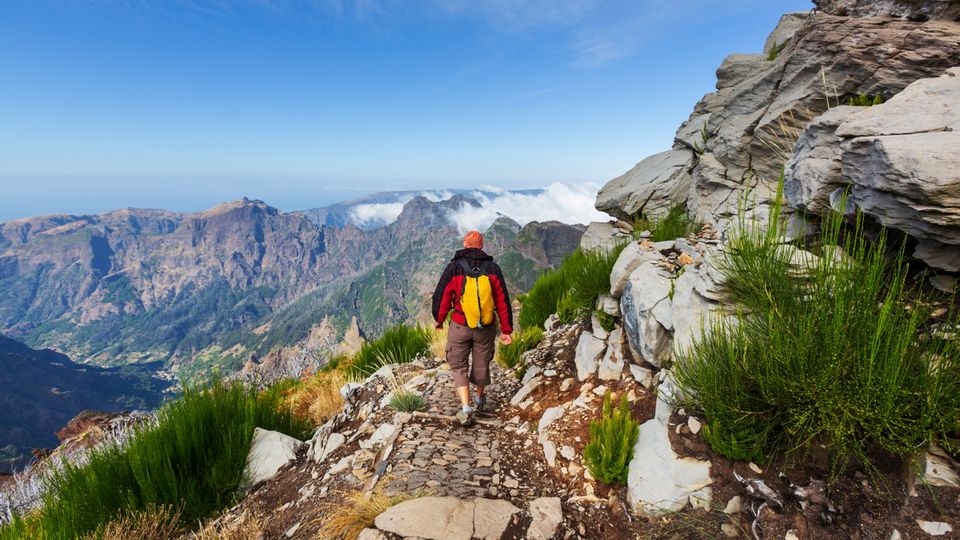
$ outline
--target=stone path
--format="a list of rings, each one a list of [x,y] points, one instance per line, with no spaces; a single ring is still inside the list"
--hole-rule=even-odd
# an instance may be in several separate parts
[[[386,495],[424,491],[437,496],[454,496],[464,498],[482,497],[496,494],[501,484],[499,459],[500,451],[496,426],[476,424],[465,428],[453,422],[430,418],[414,418],[403,426],[392,454],[381,487]],[[442,415],[454,415],[460,407],[454,383],[449,372],[441,370],[426,396],[429,404],[427,412]],[[494,382],[489,391],[488,402],[501,407],[510,401],[506,397],[509,375],[493,362],[491,369]],[[495,415],[483,415],[495,420]]]

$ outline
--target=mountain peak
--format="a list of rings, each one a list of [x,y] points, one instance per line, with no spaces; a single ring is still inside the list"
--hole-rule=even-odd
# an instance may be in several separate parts
[[[271,215],[275,215],[280,213],[278,209],[259,199],[251,199],[244,197],[238,200],[221,203],[206,210],[197,213],[198,217],[205,217],[224,214],[233,212],[259,209]]]

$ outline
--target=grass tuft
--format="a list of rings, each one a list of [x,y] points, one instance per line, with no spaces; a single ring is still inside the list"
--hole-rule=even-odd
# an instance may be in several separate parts
[[[335,415],[342,409],[344,402],[339,390],[348,381],[341,371],[329,371],[306,377],[298,381],[289,388],[283,391],[283,398],[285,406],[298,418],[306,420],[317,426],[321,425]]]
[[[509,345],[502,345],[498,348],[497,357],[498,363],[504,368],[517,370],[523,367],[522,357],[523,353],[533,349],[543,340],[544,331],[539,327],[529,327],[514,337],[513,342]]]
[[[633,454],[633,448],[639,434],[639,424],[632,418],[626,395],[622,395],[618,407],[613,408],[611,394],[607,392],[604,398],[601,418],[590,423],[590,439],[584,450],[584,462],[593,477],[609,485],[626,483],[629,464]]]
[[[180,513],[176,508],[169,506],[158,506],[135,512],[115,520],[111,521],[86,537],[86,540],[165,540],[179,537],[181,532]]]
[[[651,231],[650,240],[654,242],[673,240],[679,238],[684,238],[695,233],[700,229],[701,225],[691,220],[686,211],[686,206],[682,204],[677,204],[670,207],[665,215],[652,217],[642,215],[636,218],[633,223],[634,236],[638,238],[643,231]]]
[[[428,404],[426,399],[419,394],[405,389],[401,389],[393,392],[392,396],[389,402],[389,406],[395,410],[401,412],[412,412],[426,409]]]
[[[318,520],[320,528],[317,534],[317,538],[344,540],[355,540],[364,529],[373,526],[376,517],[391,507],[408,500],[422,496],[422,494],[410,495],[401,495],[389,497],[377,492],[366,497],[362,492],[350,492],[342,494],[342,501],[321,503],[325,517]],[[328,497],[328,499],[336,499],[336,497]]]
[[[419,357],[424,356],[430,349],[433,336],[428,329],[422,327],[397,326],[387,330],[381,338],[375,341],[364,343],[352,362],[346,369],[347,377],[354,379],[362,379],[372,374],[384,365],[408,363]]]

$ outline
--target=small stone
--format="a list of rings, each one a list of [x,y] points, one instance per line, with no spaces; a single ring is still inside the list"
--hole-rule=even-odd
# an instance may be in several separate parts
[[[688,420],[687,424],[692,434],[696,434],[699,432],[702,426],[700,422],[694,417],[690,416]]]
[[[553,369],[546,369],[548,370],[544,370],[543,375],[547,377],[554,377],[557,375],[557,371]]]
[[[560,448],[559,452],[562,456],[569,461],[574,459],[576,454],[574,449],[569,446],[565,445]]]
[[[889,540],[901,540],[902,538],[901,534],[898,529],[894,529],[891,534]]]
[[[607,387],[603,385],[600,385],[595,388],[592,391],[595,395],[602,396],[606,393],[607,389]]]
[[[917,524],[923,531],[932,536],[943,536],[953,531],[952,526],[944,522],[935,522],[931,521],[917,520]]]
[[[725,507],[723,511],[726,514],[731,515],[739,513],[742,509],[742,501],[740,496],[733,496],[728,502]]]
[[[289,538],[291,538],[294,536],[301,526],[301,522],[299,522],[285,532],[285,536]]]
[[[519,488],[519,483],[516,479],[512,478],[508,478],[503,481],[503,486],[509,489]]]
[[[799,538],[796,531],[791,529],[792,530],[789,530],[785,533],[784,540],[799,540]]]
[[[763,471],[759,466],[752,462],[750,462],[748,466],[753,471],[758,474],[762,474],[764,472]]]
[[[735,538],[739,536],[739,532],[736,526],[732,524],[726,523],[721,525],[721,530],[723,534],[729,538]]]
[[[681,253],[678,258],[678,262],[683,266],[694,264],[694,260],[689,254],[685,253]]]
[[[559,388],[560,391],[563,392],[568,391],[571,386],[574,382],[574,378],[566,378],[561,384]]]

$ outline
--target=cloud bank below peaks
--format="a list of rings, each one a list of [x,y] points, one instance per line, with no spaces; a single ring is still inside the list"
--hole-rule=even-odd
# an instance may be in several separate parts
[[[535,192],[516,192],[490,188],[475,192],[472,197],[481,203],[480,208],[462,204],[460,209],[450,214],[449,219],[461,231],[476,230],[485,231],[498,217],[506,216],[524,225],[532,221],[557,221],[570,224],[584,224],[594,221],[606,221],[610,219],[608,215],[595,209],[594,205],[599,186],[593,183],[573,184],[554,183],[544,190]]]

